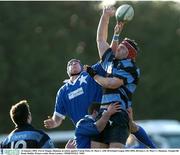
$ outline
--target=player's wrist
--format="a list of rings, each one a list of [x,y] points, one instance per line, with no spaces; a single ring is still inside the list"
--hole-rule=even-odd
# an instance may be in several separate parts
[[[112,40],[115,41],[119,41],[119,39],[120,35],[117,33],[116,32],[113,36]]]
[[[110,17],[107,13],[103,13],[102,16],[103,23],[104,22],[107,24],[109,24]]]
[[[86,69],[89,75],[90,75],[93,79],[96,74],[97,76],[97,73],[92,67],[88,66],[87,65],[87,69]]]
[[[105,111],[104,110],[103,115],[109,118],[110,116],[111,118],[111,113],[109,111]]]

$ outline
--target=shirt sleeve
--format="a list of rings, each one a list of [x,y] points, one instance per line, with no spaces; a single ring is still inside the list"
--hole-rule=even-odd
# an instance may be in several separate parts
[[[102,57],[101,61],[101,65],[104,70],[108,73],[110,73],[109,68],[112,64],[113,58],[114,60],[114,55],[111,48],[109,48],[104,54]]]
[[[53,143],[51,139],[48,139],[41,148],[55,148]]]
[[[63,89],[60,88],[58,92],[57,91],[55,106],[54,115],[56,115],[64,119],[65,119],[66,111],[64,105],[65,104],[64,101]]]
[[[5,140],[3,140],[0,144],[0,148],[7,148],[8,142],[8,137],[6,137]]]
[[[94,122],[92,121],[81,120],[78,124],[77,122],[76,130],[76,134],[84,135],[87,136],[91,136],[99,134],[99,131],[98,131],[96,126]]]
[[[107,61],[108,61],[109,58],[112,57],[113,53],[111,48],[110,48],[106,50],[102,57],[102,62]]]
[[[97,63],[93,65],[92,66],[92,67],[97,73],[98,74],[102,76],[105,76],[106,75],[106,71],[105,71],[99,61],[98,63]]]

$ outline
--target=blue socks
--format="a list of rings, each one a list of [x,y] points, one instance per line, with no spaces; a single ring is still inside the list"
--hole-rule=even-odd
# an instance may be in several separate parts
[[[156,147],[151,140],[145,131],[141,126],[137,126],[139,127],[139,130],[136,132],[131,134],[135,135],[136,138],[141,142],[150,148],[156,148]]]

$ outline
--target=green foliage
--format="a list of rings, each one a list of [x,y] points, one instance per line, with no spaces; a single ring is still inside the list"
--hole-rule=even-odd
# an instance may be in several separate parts
[[[98,58],[96,43],[96,31],[101,13],[97,6],[100,2],[67,2],[63,1],[57,2],[12,2],[0,2],[0,104],[1,106],[0,111],[1,115],[0,120],[0,133],[7,133],[12,130],[13,126],[9,117],[9,110],[11,105],[23,99],[27,99],[30,103],[31,109],[33,116],[33,124],[39,128],[43,128],[43,120],[49,115],[53,114],[56,93],[59,87],[63,84],[63,80],[68,77],[66,73],[66,64],[69,59],[73,57],[81,59],[83,63],[92,64],[96,62]],[[141,79],[137,91],[134,96],[134,102],[133,106],[136,119],[158,119],[165,118],[180,119],[178,110],[180,107],[178,95],[180,91],[180,74],[178,70],[180,66],[180,43],[180,11],[175,3],[171,2],[129,2],[135,8],[135,16],[133,20],[126,25],[121,36],[135,39],[139,44],[141,51],[137,63],[141,69]],[[109,41],[111,40],[115,19],[111,19],[109,27]],[[65,124],[57,129],[69,129],[73,127],[69,120],[66,120]],[[117,7],[123,2],[118,2]]]

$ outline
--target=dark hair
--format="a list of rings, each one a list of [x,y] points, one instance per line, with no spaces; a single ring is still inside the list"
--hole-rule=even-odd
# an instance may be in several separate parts
[[[128,42],[134,49],[135,47],[135,49],[137,52],[138,54],[140,50],[137,43],[135,42],[136,41],[128,38],[123,39]]]
[[[98,103],[93,103],[89,106],[88,111],[89,116],[90,115],[94,113],[93,112],[94,110],[98,112],[99,112],[100,106],[102,104]]]
[[[30,111],[29,106],[26,100],[23,100],[19,102],[11,107],[10,112],[10,116],[13,122],[17,125],[19,125],[17,126],[23,125],[27,123],[28,116],[30,115]]]

